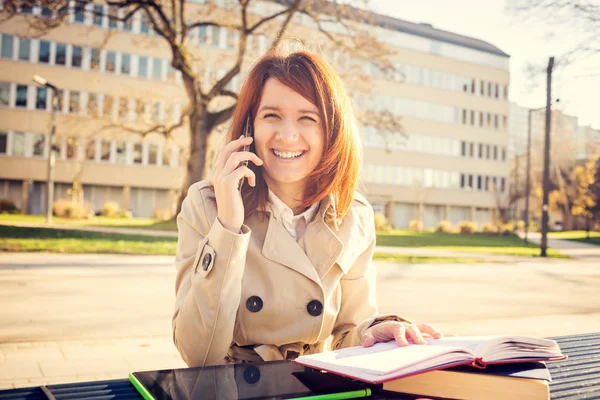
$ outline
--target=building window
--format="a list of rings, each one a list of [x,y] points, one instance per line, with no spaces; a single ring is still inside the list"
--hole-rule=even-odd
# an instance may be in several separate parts
[[[98,71],[99,70],[100,60],[100,54],[101,54],[99,49],[92,48],[91,51],[90,69],[94,71]]]
[[[480,95],[482,95],[483,97],[485,90],[485,83],[482,79],[480,82]]]
[[[162,165],[165,166],[169,167],[171,164],[171,156],[172,150],[171,146],[169,146],[165,144],[162,148]]]
[[[103,116],[105,117],[112,118],[113,114],[114,104],[114,99],[112,96],[108,95],[104,95],[103,110]]]
[[[138,76],[140,77],[147,78],[148,72],[148,58],[143,56],[139,56],[138,59]]]
[[[484,187],[485,191],[489,191],[489,176],[486,176],[485,179],[485,185]]]
[[[227,48],[230,49],[234,49],[236,46],[236,31],[232,30],[227,30]]]
[[[461,156],[465,157],[467,152],[466,149],[467,145],[465,141],[461,141]]]
[[[482,127],[484,126],[484,114],[483,112],[479,112],[479,126]]]
[[[504,95],[503,99],[506,100],[508,100],[508,89],[509,91],[508,85],[504,85]]]
[[[135,99],[134,120],[138,121],[143,119],[145,115],[145,102],[141,99]]]
[[[77,139],[74,137],[67,137],[66,140],[66,159],[75,159],[77,156]]]
[[[464,188],[466,183],[465,176],[466,175],[461,173],[460,176],[460,188]]]
[[[501,184],[500,182],[500,188],[501,192],[504,192],[505,190],[505,179],[503,176],[500,180]]]
[[[487,96],[490,97],[492,96],[492,83],[490,82],[488,82],[487,92]]]
[[[140,30],[142,33],[149,34],[150,32],[150,21],[148,17],[145,13],[142,13],[141,18],[141,23]]]
[[[474,95],[475,91],[475,79],[472,79],[471,84],[471,93],[473,93]]]
[[[53,13],[51,12],[53,11],[46,7],[42,7],[41,12],[41,16],[44,17],[51,17]]]
[[[473,176],[474,175],[470,174],[468,176],[468,188],[471,189],[473,188]]]
[[[507,130],[508,121],[508,117],[505,115],[506,116],[502,116],[502,128],[503,130]]]
[[[125,164],[126,162],[126,143],[123,141],[117,141],[116,144],[116,148],[115,163],[120,164]]]
[[[72,61],[71,66],[74,68],[81,68],[82,62],[82,48],[79,46],[72,46]]]
[[[477,178],[477,188],[478,190],[482,190],[483,186],[482,185],[482,176],[478,175]]]
[[[0,55],[2,58],[11,59],[13,58],[13,36],[11,35],[2,34],[1,49],[1,53]]]
[[[491,114],[489,113],[487,113],[487,127],[490,128],[491,126]]]
[[[129,16],[126,21],[123,22],[123,30],[127,32],[132,32],[133,30],[133,20],[134,16],[133,14]],[[132,10],[126,10],[125,15],[126,15]]]
[[[39,56],[38,58],[40,63],[50,63],[50,42],[46,41],[40,41],[39,50]]]
[[[131,69],[131,58],[130,54],[122,54],[121,61],[121,66],[120,71],[122,75],[130,75]]]
[[[499,85],[497,84],[495,84],[495,98],[499,98]]]
[[[473,125],[475,124],[475,113],[472,109],[470,112],[470,124]]]
[[[463,124],[467,124],[467,111],[468,110],[464,109],[462,111],[462,120]]]
[[[469,155],[472,159],[474,156],[474,143],[470,142],[472,143],[469,143]]]
[[[153,64],[152,79],[157,80],[161,80],[162,78],[162,60],[158,58],[154,58],[153,60]]]
[[[98,109],[98,98],[96,94],[94,93],[88,93],[88,95],[87,114],[92,117],[97,117],[99,116]]]
[[[12,137],[12,155],[15,156],[24,156],[25,154],[25,134],[21,132],[13,132]]]
[[[494,128],[497,129],[499,128],[499,119],[497,114],[495,114],[494,117]]]
[[[46,110],[47,108],[47,95],[48,93],[46,88],[42,87],[37,87],[36,90],[37,91],[36,96],[36,109],[41,110]]]
[[[148,147],[148,165],[155,165],[157,164],[157,160],[158,146],[154,144],[149,144]]]
[[[0,154],[7,154],[7,147],[8,137],[8,133],[4,132],[0,132]]]
[[[94,5],[93,12],[94,12],[94,16],[93,21],[94,25],[102,27],[103,23],[104,6],[100,5],[96,4],[98,5]]]
[[[160,116],[161,117],[160,112],[161,106],[160,102],[157,102],[153,104],[153,106],[152,117],[154,121],[159,121],[161,120]]]
[[[202,44],[206,44],[208,42],[207,27],[205,26],[199,26],[198,29],[199,42]]]
[[[86,159],[91,161],[95,161],[96,157],[96,140],[94,139],[89,139],[86,145],[85,156]]]
[[[23,108],[27,107],[27,93],[28,87],[25,85],[18,85],[20,84],[16,85],[16,101],[15,106],[18,107],[23,107]]]
[[[80,92],[76,91],[71,91],[70,94],[69,109],[69,113],[75,113],[75,114],[79,113],[80,109]]]
[[[135,143],[133,149],[133,164],[137,165],[141,165],[143,160],[143,147],[142,143]]]
[[[479,143],[478,148],[478,157],[479,159],[483,159],[483,144],[481,143]]]
[[[506,150],[504,147],[502,150],[502,161],[506,161]]]
[[[114,6],[109,6],[109,29],[116,29],[117,27],[118,13],[118,8]]]
[[[491,155],[491,147],[490,145],[486,145],[486,149],[485,154],[486,159],[490,159]]]
[[[119,98],[118,107],[118,115],[120,120],[124,120],[128,118],[129,112],[129,102],[128,98],[122,97]]]
[[[111,141],[109,140],[103,139],[101,140],[100,153],[100,160],[103,161],[110,161],[111,145]]]
[[[497,160],[498,153],[498,149],[497,146],[493,146],[493,160]]]
[[[33,143],[32,155],[40,157],[44,156],[45,140],[45,135],[41,134],[34,134],[32,135]]]
[[[30,39],[26,38],[20,38],[19,41],[19,48],[18,59],[22,61],[29,61],[30,57],[30,53],[31,43]]]
[[[9,98],[10,92],[10,83],[6,82],[0,82],[0,107],[7,107],[9,106],[9,102],[10,96]]]
[[[56,45],[56,55],[55,64],[58,65],[66,65],[66,44],[62,44],[58,43]]]
[[[74,18],[75,22],[83,24],[85,21],[85,13],[84,15],[85,7],[85,3],[83,2],[77,1],[75,5],[75,13]]]
[[[106,58],[105,71],[114,73],[116,70],[116,53],[112,51],[107,51],[106,54]]]

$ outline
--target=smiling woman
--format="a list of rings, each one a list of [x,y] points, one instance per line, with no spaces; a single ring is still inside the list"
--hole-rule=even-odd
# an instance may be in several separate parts
[[[217,157],[212,181],[202,181],[191,186],[178,217],[176,299],[173,326],[175,344],[188,365],[197,366],[236,362],[281,360],[335,348],[363,345],[370,346],[379,341],[395,340],[401,346],[409,342],[425,344],[423,337],[441,337],[440,333],[428,324],[414,324],[397,315],[379,315],[375,298],[375,271],[372,261],[376,238],[373,211],[366,199],[355,191],[361,163],[361,149],[351,103],[337,74],[319,56],[306,52],[295,52],[286,56],[270,53],[261,59],[250,72],[241,90],[225,145]],[[248,179],[248,185],[239,186],[243,179]]]

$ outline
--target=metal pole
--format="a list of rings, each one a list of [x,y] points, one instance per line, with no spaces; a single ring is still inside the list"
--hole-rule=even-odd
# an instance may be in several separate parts
[[[530,176],[531,154],[531,134],[532,126],[531,128],[532,112],[533,110],[529,109],[528,114],[528,125],[527,142],[526,165],[526,188],[525,195],[525,227],[524,225],[525,232],[524,239],[526,245],[528,241],[529,217],[529,208],[530,186]]]
[[[547,96],[545,122],[545,135],[544,158],[543,183],[543,197],[542,216],[541,249],[541,257],[547,257],[547,237],[549,217],[548,212],[548,201],[550,181],[549,177],[550,163],[550,148],[551,144],[550,140],[551,120],[551,94],[552,72],[554,61],[554,57],[550,57],[549,60],[547,70]]]
[[[47,201],[46,224],[52,224],[52,208],[54,193],[54,178],[55,156],[55,140],[56,120],[56,116],[59,100],[59,93],[57,90],[53,90],[51,117],[51,128],[49,140],[47,186]]]
[[[515,157],[515,162],[514,169],[515,167],[514,178],[514,182],[515,180],[513,192],[514,198],[515,200],[513,204],[512,215],[512,221],[513,223],[518,220],[518,216],[517,216],[519,191],[518,187],[519,185],[519,163],[520,155]],[[516,224],[515,222],[514,229],[515,231],[516,229]]]

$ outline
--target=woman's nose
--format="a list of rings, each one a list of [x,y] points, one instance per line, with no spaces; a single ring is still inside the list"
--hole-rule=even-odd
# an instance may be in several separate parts
[[[276,139],[283,141],[294,141],[298,140],[299,136],[297,129],[291,119],[284,120],[276,134]]]

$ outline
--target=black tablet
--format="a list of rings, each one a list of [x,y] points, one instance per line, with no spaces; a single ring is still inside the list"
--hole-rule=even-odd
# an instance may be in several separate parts
[[[136,372],[130,374],[129,379],[143,397],[147,400],[228,399],[301,399],[305,398],[326,400],[365,397],[371,395],[371,390],[362,384],[339,376],[318,371],[294,364],[288,361],[277,361],[273,362],[237,364],[198,368]]]

